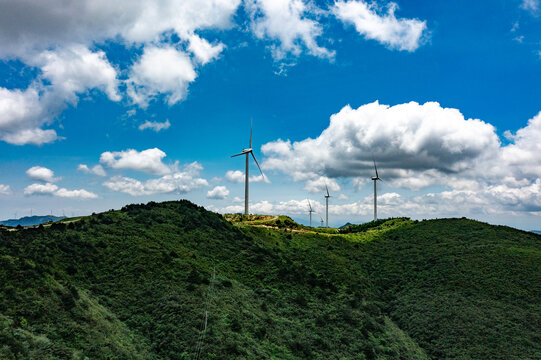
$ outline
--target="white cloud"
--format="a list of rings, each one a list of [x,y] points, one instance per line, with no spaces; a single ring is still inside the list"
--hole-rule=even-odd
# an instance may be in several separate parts
[[[187,54],[170,46],[157,47],[155,46],[147,46],[144,50],[143,54],[135,64],[130,68],[130,76],[128,80],[128,94],[133,102],[144,108],[147,106],[150,100],[161,94],[167,94],[166,98],[169,105],[173,105],[186,97],[189,83],[193,82],[197,76],[192,62]]]
[[[202,65],[206,64],[212,60],[217,58],[224,48],[224,45],[220,43],[215,45],[210,44],[207,40],[194,34],[190,36],[189,41],[188,50],[194,54],[198,62]]]
[[[388,6],[386,14],[382,14],[376,3],[367,3],[363,0],[354,0],[344,1],[340,0],[335,3],[331,11],[336,17],[345,23],[354,25],[356,30],[367,39],[372,39],[386,45],[392,49],[411,51],[415,51],[421,44],[423,32],[426,30],[426,21],[421,21],[417,19],[398,19],[395,15],[395,11],[398,7],[397,3],[390,2]]]
[[[110,100],[119,101],[121,98],[118,92],[118,85],[117,72],[108,61],[104,52],[102,51],[91,52],[88,48],[80,45],[75,45],[65,48],[60,48],[53,51],[44,51],[37,56],[32,58],[29,62],[41,68],[42,76],[50,82],[54,91],[66,101],[73,103],[77,102],[75,95],[85,92],[88,89],[99,89],[106,93]]]
[[[259,174],[261,175],[256,175],[250,176],[250,180],[249,178],[250,183],[255,183],[259,182],[270,183],[270,181],[266,176]]]
[[[53,194],[56,196],[65,198],[86,199],[94,199],[98,197],[98,195],[96,194],[83,189],[75,190],[68,190],[64,188],[61,188]]]
[[[11,194],[11,189],[9,185],[0,184],[0,195],[7,195]]]
[[[69,190],[64,188],[60,188],[56,185],[51,183],[41,184],[34,183],[28,186],[24,190],[24,195],[49,195],[66,198],[85,199],[93,199],[99,197],[93,193],[83,189],[75,190]]]
[[[245,7],[251,18],[251,24],[252,30],[255,36],[260,39],[270,40],[274,43],[271,48],[273,56],[276,60],[282,60],[289,55],[298,56],[305,50],[310,54],[318,57],[333,58],[334,52],[330,51],[324,47],[319,46],[316,39],[322,34],[322,27],[318,22],[307,17],[317,11],[312,4],[308,5],[302,0],[245,0]]]
[[[534,15],[536,15],[538,12],[540,7],[540,3],[539,0],[523,0],[520,6],[523,9],[529,12]]]
[[[26,173],[31,180],[40,181],[48,183],[52,183],[57,181],[60,179],[58,178],[54,178],[54,172],[51,170],[47,168],[39,166],[35,166],[30,168],[26,171]]]
[[[153,174],[166,174],[172,172],[171,168],[164,164],[162,160],[167,154],[158,148],[152,148],[140,152],[136,150],[132,149],[116,152],[105,152],[101,154],[100,162],[109,168],[121,170],[133,170],[145,172]]]
[[[241,183],[245,181],[245,173],[241,171],[237,170],[230,170],[226,172],[225,176],[226,180],[232,183]],[[261,175],[256,175],[250,176],[249,182],[255,182],[253,183],[261,182],[270,183],[270,181],[266,176],[259,174]]]
[[[78,95],[92,89],[98,89],[106,92],[109,98],[114,101],[120,100],[120,96],[117,91],[118,82],[115,70],[105,57],[105,53],[101,51],[92,52],[79,44],[65,48],[45,51],[26,60],[27,64],[41,69],[41,73],[26,90],[0,88],[0,139],[16,145],[33,144],[39,145],[52,142],[58,139],[56,132],[50,129],[46,130],[40,128],[51,123],[65,108],[69,104],[75,106],[78,101]]]
[[[103,42],[108,39],[123,39],[128,43],[149,43],[157,41],[163,33],[174,31],[181,39],[187,39],[195,30],[212,29],[224,29],[231,26],[231,19],[240,4],[240,0],[190,0],[178,1],[168,0],[153,2],[142,0],[120,0],[113,2],[102,0],[50,0],[46,4],[30,0],[4,0],[0,6],[0,56],[12,55],[19,56],[24,55],[33,50],[46,50],[61,44],[91,44],[95,42]]]
[[[390,107],[375,102],[353,109],[346,105],[339,113],[332,115],[329,127],[323,131],[319,137],[292,143],[288,141],[279,140],[262,145],[262,151],[267,157],[263,162],[264,169],[276,169],[292,176],[295,181],[313,182],[322,176],[329,178],[352,178],[357,177],[370,179],[374,172],[372,156],[377,160],[380,177],[387,179],[404,178],[426,171],[437,174],[440,178],[445,174],[457,173],[473,168],[498,152],[500,144],[493,126],[477,119],[465,119],[457,109],[443,108],[437,103],[430,102],[423,105],[413,102]]]
[[[171,124],[170,123],[168,119],[164,122],[153,122],[146,120],[143,124],[139,125],[138,129],[141,130],[150,129],[156,132],[158,132],[162,130],[165,130],[169,128]]]
[[[24,189],[24,194],[27,195],[32,195],[36,194],[41,195],[51,195],[55,193],[58,189],[58,186],[50,183],[43,184],[39,184],[35,183],[28,186]]]
[[[207,198],[212,199],[225,199],[229,194],[229,190],[224,186],[216,186],[211,190],[207,192]]]
[[[0,59],[18,59],[28,66],[39,69],[38,75],[26,89],[12,89],[0,88],[0,140],[17,145],[32,144],[39,145],[60,139],[54,129],[47,129],[68,105],[76,106],[79,95],[95,89],[105,92],[111,100],[118,101],[122,98],[118,89],[119,81],[116,66],[111,65],[103,50],[88,50],[110,41],[121,42],[130,49],[143,49],[143,55],[132,67],[127,85],[128,94],[134,102],[143,107],[156,96],[164,93],[170,105],[182,100],[186,95],[188,84],[197,77],[188,55],[169,46],[159,44],[166,37],[174,33],[180,38],[179,47],[189,43],[188,47],[201,65],[216,58],[224,45],[219,44],[210,46],[209,42],[195,35],[195,31],[207,29],[224,29],[231,26],[231,19],[240,4],[240,0],[197,0],[148,2],[144,0],[121,0],[114,3],[97,0],[50,0],[47,4],[26,0],[7,0],[0,3]]]
[[[323,176],[321,176],[316,178],[307,180],[304,189],[312,193],[326,193],[326,185],[330,193],[331,192],[336,192],[341,190],[340,186],[335,179],[333,179]]]
[[[225,177],[227,181],[234,183],[241,183],[245,181],[245,176],[244,172],[237,170],[230,170],[226,172]]]
[[[85,164],[80,164],[77,169],[77,170],[85,173],[89,173],[100,176],[105,176],[107,175],[104,169],[100,164],[96,165],[91,168],[90,168]]]
[[[357,189],[367,188],[371,192],[371,177],[373,173],[372,154],[376,157],[380,177],[386,181],[378,183],[378,212],[383,216],[412,216],[417,218],[438,216],[515,215],[519,213],[541,214],[541,159],[538,155],[541,151],[541,112],[528,121],[528,125],[515,133],[505,132],[506,137],[511,143],[504,145],[500,142],[493,126],[479,120],[465,119],[458,110],[441,108],[437,103],[418,104],[412,103],[390,107],[373,103],[352,110],[349,106],[332,116],[330,125],[315,139],[308,139],[295,143],[280,140],[263,145],[262,150],[268,156],[263,163],[265,168],[279,170],[292,176],[295,181],[305,182],[308,187],[319,182],[322,177],[342,178],[344,182],[350,180]],[[330,211],[336,215],[349,215],[370,216],[373,198],[370,194],[361,201],[349,204],[337,205],[331,204]],[[431,193],[407,195],[391,192],[395,188],[405,188],[415,190],[430,188]],[[272,209],[278,212],[282,210],[296,214],[295,206],[283,207],[274,204]]]
[[[30,87],[23,91],[17,89],[11,90],[0,87],[0,139],[9,143],[17,145],[32,144],[39,145],[57,140],[57,133],[53,130],[44,130],[39,128],[49,119],[45,114],[45,110],[40,98],[39,92],[36,88]]]
[[[160,193],[185,193],[208,185],[207,180],[199,177],[202,166],[196,162],[184,166],[183,171],[175,171],[156,179],[151,179],[143,182],[132,178],[118,176],[114,177],[103,183],[103,185],[112,190],[126,193],[133,196],[150,195]]]

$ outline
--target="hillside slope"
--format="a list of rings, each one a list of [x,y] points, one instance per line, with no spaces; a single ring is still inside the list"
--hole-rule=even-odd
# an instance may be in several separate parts
[[[539,329],[539,236],[505,228],[498,228],[465,220],[446,220],[416,223],[406,219],[392,220],[366,232],[343,235],[310,233],[234,224],[186,201],[127,206],[121,210],[94,215],[69,224],[54,224],[50,227],[0,233],[0,359],[85,359],[352,359],[505,358],[535,358],[540,349],[535,328]],[[497,322],[501,323],[500,338],[489,328]],[[208,313],[206,333],[202,331],[206,309]],[[530,325],[523,323],[526,316],[531,319]]]
[[[507,227],[495,226],[464,219],[443,219],[426,221],[388,232],[385,236],[364,246],[363,250],[370,278],[380,289],[379,298],[385,306],[385,310],[398,325],[417,341],[435,359],[447,358],[460,359],[541,359],[541,236]]]
[[[202,358],[238,359],[317,359],[330,358],[373,359],[424,358],[424,351],[390,321],[371,300],[373,288],[359,267],[344,260],[343,255],[354,247],[342,238],[331,242],[325,238],[314,238],[307,242],[305,237],[256,228],[242,231],[214,214],[185,201],[127,206],[122,210],[95,215],[68,225],[55,223],[52,227],[0,233],[0,282],[4,284],[0,293],[0,358],[178,359],[195,358],[205,308],[209,311],[208,330],[200,343]],[[208,309],[204,305],[210,291]]]

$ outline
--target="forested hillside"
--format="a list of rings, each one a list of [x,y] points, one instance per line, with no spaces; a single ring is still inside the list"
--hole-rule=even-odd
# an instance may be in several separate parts
[[[71,223],[0,233],[0,358],[15,359],[271,359],[437,359],[450,358],[539,359],[540,269],[541,259],[540,236],[508,228],[496,227],[467,220],[444,220],[416,222],[404,218],[389,220],[342,234],[330,231],[315,233],[304,227],[263,224],[232,223],[187,201],[130,205],[123,209],[90,216]]]

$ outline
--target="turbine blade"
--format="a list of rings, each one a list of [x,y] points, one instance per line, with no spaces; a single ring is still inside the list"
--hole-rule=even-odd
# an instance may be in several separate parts
[[[250,137],[249,148],[252,148],[252,131],[253,125],[253,121],[251,118],[251,122]]]
[[[312,209],[309,199],[307,199],[308,201],[309,207],[309,211],[312,212]]]
[[[376,178],[380,178],[379,177],[377,170],[375,159],[373,159],[374,165],[376,176]]]
[[[246,152],[241,152],[241,153],[234,155],[230,156],[232,157],[241,156],[239,155],[244,155],[245,153]]]
[[[327,184],[325,184],[327,195],[329,197],[330,197],[328,189]]]
[[[262,171],[258,162],[257,159],[256,159],[254,154],[253,151],[250,151],[251,154],[257,166],[260,171],[262,176],[265,177],[265,176]]]

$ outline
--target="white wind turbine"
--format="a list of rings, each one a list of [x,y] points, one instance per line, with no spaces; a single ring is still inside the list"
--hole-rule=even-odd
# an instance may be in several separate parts
[[[251,154],[257,166],[260,171],[262,176],[264,177],[264,175],[254,154],[253,155],[252,142],[252,125],[251,123],[250,135],[249,148],[245,149],[240,153],[232,156],[233,157],[244,155],[246,156],[245,180],[245,215],[249,215],[249,157]]]
[[[309,210],[310,223],[310,227],[312,227],[312,214],[314,211],[311,206],[309,199],[306,200],[308,200]]]
[[[325,183],[326,191],[325,199],[326,201],[326,226],[328,229],[328,212],[329,198],[331,197],[329,193],[327,185]]]
[[[320,219],[321,225],[322,228],[324,224],[324,221],[322,217],[320,217],[321,221]]]
[[[375,171],[375,177],[371,177],[374,182],[374,221],[378,220],[377,219],[377,186],[376,184],[378,180],[382,181],[381,180],[379,177],[377,170],[375,159],[373,159]]]

